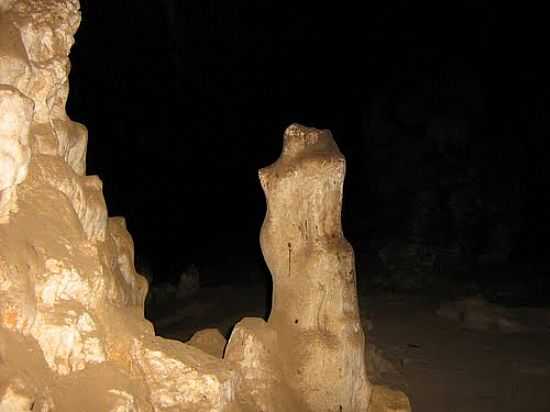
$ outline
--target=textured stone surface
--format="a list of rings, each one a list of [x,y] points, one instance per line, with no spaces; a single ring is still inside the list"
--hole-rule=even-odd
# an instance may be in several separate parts
[[[160,410],[168,410],[221,411],[225,410],[234,399],[237,374],[219,360],[197,349],[180,342],[150,337],[135,341],[132,356],[137,362],[137,367],[141,369],[147,385],[150,391],[152,403]]]
[[[267,199],[267,211],[260,237],[262,250],[273,279],[273,297],[272,310],[267,323],[260,319],[245,319],[236,326],[226,348],[226,358],[238,364],[244,376],[243,384],[248,384],[252,401],[258,410],[278,410],[274,405],[286,402],[285,410],[367,411],[371,389],[367,379],[364,354],[365,341],[359,318],[353,250],[343,236],[341,225],[342,190],[345,171],[345,161],[329,132],[311,129],[295,124],[285,131],[282,154],[274,164],[260,171],[260,180]]]
[[[0,223],[8,222],[10,212],[17,212],[17,196],[16,187],[26,178],[31,152],[29,142],[29,131],[33,114],[33,102],[17,90],[9,86],[0,84]]]
[[[135,272],[133,243],[123,218],[109,218],[99,177],[85,175],[87,133],[85,127],[70,120],[65,112],[70,64],[67,57],[80,20],[79,3],[73,0],[0,1],[0,410],[76,411],[229,410],[233,401],[238,373],[223,361],[187,345],[155,337],[152,325],[143,318],[143,307],[148,287],[146,280]]]
[[[402,392],[390,389],[386,387],[378,385],[374,385],[373,391],[368,411],[371,412],[410,412],[411,408],[409,400]]]
[[[344,411],[366,410],[370,394],[370,385],[367,380],[364,356],[364,335],[360,323],[355,280],[355,268],[353,250],[343,235],[341,225],[342,192],[345,172],[345,161],[329,132],[292,125],[285,132],[283,150],[280,158],[272,165],[260,171],[260,178],[267,200],[267,212],[261,232],[262,251],[273,277],[273,304],[268,323],[278,334],[280,349],[286,359],[286,374],[289,384],[301,392],[311,410]]]
[[[247,410],[272,412],[281,411],[309,411],[310,409],[301,398],[301,394],[285,380],[284,354],[278,350],[280,344],[277,333],[263,319],[255,318],[245,318],[236,325],[226,348],[225,355],[226,359],[236,364],[241,372],[242,377],[238,390],[241,403],[247,406]]]
[[[238,389],[243,404],[250,405],[252,410],[277,411],[371,411],[410,410],[406,396],[400,392],[386,392],[371,406],[372,387],[366,376],[365,341],[358,308],[353,249],[343,236],[341,224],[342,194],[345,171],[345,160],[329,132],[293,124],[285,131],[281,157],[272,165],[259,171],[260,179],[267,201],[267,210],[260,236],[262,251],[273,278],[273,293],[272,310],[267,323],[261,319],[247,318],[237,324],[226,347],[225,359],[237,364],[243,378]]]
[[[197,348],[210,355],[221,359],[224,354],[224,350],[226,343],[225,337],[221,334],[219,330],[214,328],[209,328],[197,332],[192,336],[190,340],[186,342],[189,345]]]

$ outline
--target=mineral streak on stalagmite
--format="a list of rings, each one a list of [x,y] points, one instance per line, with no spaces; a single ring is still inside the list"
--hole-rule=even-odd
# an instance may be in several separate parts
[[[364,356],[364,335],[361,327],[357,299],[353,250],[343,235],[341,225],[342,194],[345,171],[345,160],[329,132],[307,128],[294,124],[285,131],[282,155],[274,164],[260,171],[260,180],[267,199],[267,212],[261,232],[261,248],[273,278],[273,295],[272,310],[268,323],[277,333],[288,364],[286,377],[302,392],[307,404],[314,410],[341,411],[362,411],[367,409],[370,392],[370,385],[366,376]]]

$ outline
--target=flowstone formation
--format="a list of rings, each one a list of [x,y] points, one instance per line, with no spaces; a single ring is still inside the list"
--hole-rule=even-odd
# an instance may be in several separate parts
[[[151,324],[142,317],[147,283],[134,269],[133,245],[122,218],[108,218],[100,179],[85,173],[87,134],[85,127],[70,120],[64,111],[68,93],[69,52],[80,20],[79,3],[75,0],[0,0],[0,411],[73,411],[228,410],[233,402],[237,373],[220,360],[190,346],[156,337]]]
[[[223,353],[224,337],[212,331],[199,332],[189,344],[156,337],[152,326],[143,316],[148,284],[135,270],[133,242],[122,217],[108,217],[99,177],[86,175],[86,127],[70,120],[64,110],[68,94],[69,53],[80,18],[78,0],[0,0],[0,411],[134,411],[225,411],[229,412],[306,411],[407,411],[409,402],[401,394],[371,386],[366,377],[364,359],[364,336],[359,323],[352,249],[343,237],[340,224],[344,161],[329,133],[294,125],[287,130],[281,160],[261,171],[261,182],[268,199],[268,211],[261,235],[262,248],[274,278],[273,311],[267,323],[262,319],[245,319],[237,325]]]

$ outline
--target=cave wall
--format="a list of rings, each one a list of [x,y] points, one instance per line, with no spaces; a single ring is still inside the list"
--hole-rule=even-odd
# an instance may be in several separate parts
[[[155,337],[152,325],[143,318],[143,306],[148,287],[146,280],[135,271],[133,244],[122,217],[108,217],[100,178],[86,175],[87,130],[84,126],[70,120],[64,110],[68,94],[69,53],[80,18],[78,1],[30,1],[1,2],[0,27],[0,200],[0,410],[166,410],[175,409],[222,410],[232,402],[235,373],[204,353],[181,343],[168,341]]]

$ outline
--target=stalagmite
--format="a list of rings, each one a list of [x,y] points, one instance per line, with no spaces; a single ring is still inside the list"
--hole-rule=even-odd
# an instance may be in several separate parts
[[[365,345],[358,309],[353,250],[343,235],[341,225],[342,190],[345,171],[345,161],[329,132],[306,128],[295,124],[286,129],[281,157],[272,165],[260,171],[261,184],[267,199],[267,212],[261,232],[261,245],[264,256],[273,277],[273,294],[272,311],[261,335],[274,335],[263,343],[267,350],[279,358],[286,385],[294,390],[311,411],[367,411],[371,388],[366,376],[364,353]],[[230,341],[227,353],[230,357],[233,349]]]
[[[273,276],[273,297],[272,310],[268,323],[278,334],[280,344],[291,367],[286,377],[302,392],[312,410],[349,411],[365,410],[370,396],[370,386],[366,377],[364,354],[364,336],[359,319],[353,250],[344,237],[341,226],[341,211],[345,161],[329,132],[292,125],[286,130],[282,155],[276,163],[260,171],[260,179],[267,198],[267,213],[261,232],[262,251]]]
[[[148,282],[135,272],[132,240],[122,218],[109,218],[99,177],[85,175],[87,135],[85,127],[70,120],[64,110],[68,93],[69,50],[74,42],[73,36],[80,22],[78,0],[1,0],[0,5],[0,410],[76,411],[225,410],[232,407],[237,373],[223,361],[182,343],[155,337],[152,326],[142,316]]]
[[[271,411],[384,412],[410,412],[410,404],[405,394],[369,383],[366,375],[365,338],[360,322],[353,249],[344,237],[341,225],[342,201],[345,161],[329,131],[310,128],[295,124],[286,129],[282,153],[275,163],[259,171],[261,184],[267,199],[267,211],[261,231],[260,240],[262,251],[273,278],[272,310],[267,323],[261,319],[247,318],[237,324],[225,350],[225,359],[236,362],[243,377],[238,392],[246,394],[245,402],[254,405],[253,410]]]

